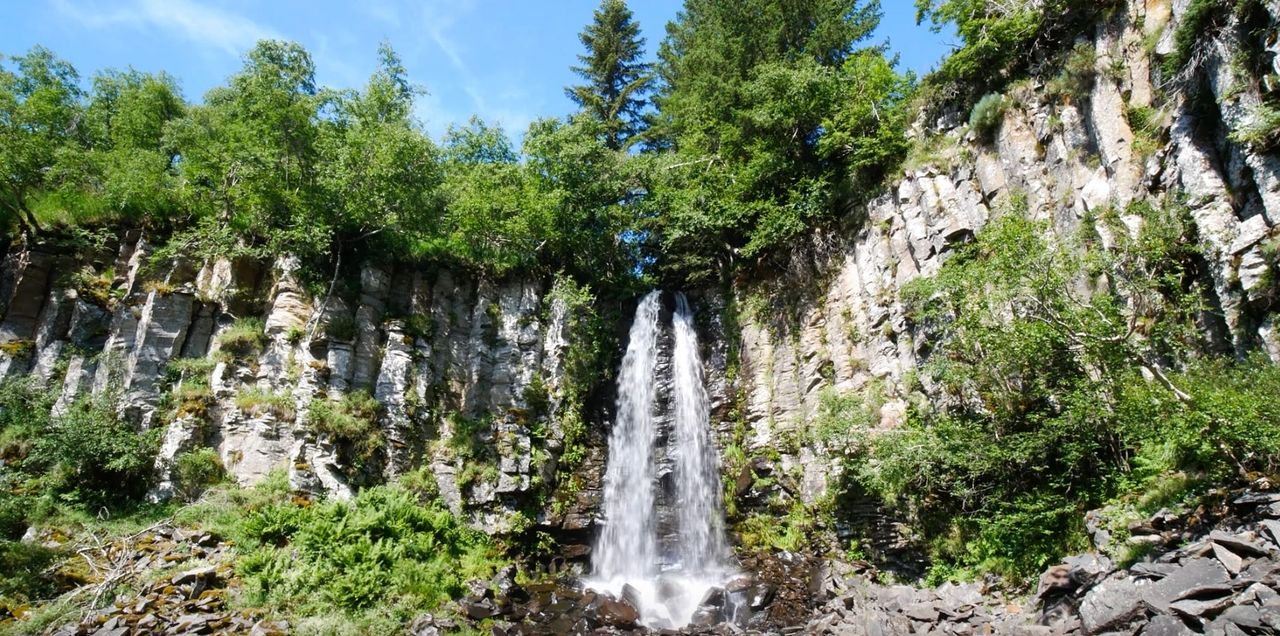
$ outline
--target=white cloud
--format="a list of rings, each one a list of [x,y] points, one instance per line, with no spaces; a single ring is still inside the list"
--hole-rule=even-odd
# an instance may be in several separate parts
[[[437,104],[421,108],[422,115],[427,116],[428,129],[441,129],[440,123],[462,124],[474,113],[490,124],[500,125],[518,144],[529,124],[538,117],[531,112],[527,91],[513,78],[480,77],[465,60],[465,52],[448,34],[460,17],[470,12],[476,6],[472,0],[451,3],[429,2],[423,6],[423,22],[428,38],[443,55],[455,72],[460,87],[472,103],[473,110],[469,113],[445,113]]]
[[[260,39],[282,39],[280,34],[247,18],[192,0],[135,0],[124,6],[80,3],[69,0],[55,0],[55,6],[60,13],[92,28],[105,28],[120,26],[142,29],[149,27],[170,33],[199,45],[219,50],[233,56],[237,56],[248,50]]]

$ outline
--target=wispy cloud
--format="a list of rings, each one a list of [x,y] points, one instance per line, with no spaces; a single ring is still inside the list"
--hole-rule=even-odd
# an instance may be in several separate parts
[[[249,49],[260,39],[281,39],[279,33],[252,20],[193,0],[133,0],[125,5],[75,2],[71,0],[55,0],[55,6],[60,13],[90,28],[106,28],[121,26],[138,29],[153,28],[179,37],[201,46],[219,50],[230,55],[237,56]]]
[[[527,92],[510,78],[480,77],[471,67],[464,56],[466,52],[448,35],[460,18],[471,12],[475,5],[474,0],[463,0],[459,2],[428,2],[423,7],[423,26],[428,37],[452,68],[462,91],[472,102],[473,113],[478,115],[488,123],[501,125],[507,133],[520,141],[525,130],[535,117],[530,111]],[[423,111],[437,117],[445,117],[460,124],[467,117],[458,117],[456,113],[445,113],[434,107],[425,107]]]

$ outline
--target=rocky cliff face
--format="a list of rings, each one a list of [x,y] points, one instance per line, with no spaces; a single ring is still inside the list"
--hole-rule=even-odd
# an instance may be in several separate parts
[[[327,300],[309,295],[299,282],[297,262],[285,256],[269,263],[249,259],[154,263],[152,243],[136,232],[73,245],[55,243],[18,248],[4,258],[0,286],[0,380],[29,374],[58,393],[56,410],[65,410],[81,399],[104,398],[142,428],[164,430],[153,498],[164,499],[176,494],[175,460],[192,449],[213,447],[230,476],[244,486],[255,484],[272,471],[286,471],[291,485],[299,491],[348,497],[354,488],[424,467],[451,508],[493,532],[509,528],[518,509],[547,509],[535,522],[572,530],[585,530],[598,492],[601,444],[560,426],[571,410],[581,417],[582,399],[567,399],[574,378],[568,366],[573,341],[589,337],[581,333],[581,309],[551,280],[478,281],[446,270],[367,266]],[[552,514],[544,503],[557,489],[558,462],[567,445],[587,446],[578,486]],[[360,425],[359,437],[331,423],[340,419]],[[380,407],[355,408],[372,397]]]
[[[914,334],[898,298],[904,284],[935,273],[955,247],[973,237],[1013,196],[1026,197],[1031,217],[1047,221],[1058,236],[1072,236],[1107,210],[1117,211],[1124,226],[1136,236],[1142,219],[1124,212],[1131,202],[1173,197],[1187,207],[1196,226],[1215,307],[1204,328],[1221,349],[1239,354],[1259,349],[1280,362],[1280,340],[1275,307],[1267,298],[1276,264],[1269,261],[1264,246],[1280,236],[1280,156],[1232,141],[1227,134],[1247,124],[1266,90],[1276,90],[1276,74],[1259,81],[1232,70],[1243,39],[1235,23],[1199,46],[1204,58],[1183,81],[1159,80],[1154,60],[1173,51],[1173,36],[1190,3],[1185,0],[1132,0],[1113,13],[1084,45],[1096,51],[1094,78],[1087,94],[1064,98],[1047,97],[1045,78],[1015,85],[1006,92],[1007,110],[992,142],[980,142],[957,113],[917,126],[916,135],[937,131],[933,156],[918,158],[889,191],[869,204],[865,219],[852,234],[818,237],[808,254],[793,260],[793,273],[737,284],[725,300],[708,299],[731,307],[721,322],[707,325],[716,343],[732,342],[737,355],[710,355],[711,378],[730,378],[712,385],[719,402],[723,446],[739,445],[755,456],[782,451],[776,467],[795,478],[795,489],[808,501],[820,497],[833,470],[821,449],[798,443],[828,390],[867,391],[872,385],[887,398],[880,412],[882,427],[896,427],[906,411],[906,378],[928,354],[927,334]],[[1272,4],[1266,55],[1280,75],[1280,8]],[[1130,112],[1150,112],[1153,125],[1130,125]],[[1115,237],[1101,222],[1095,227],[1104,242]]]

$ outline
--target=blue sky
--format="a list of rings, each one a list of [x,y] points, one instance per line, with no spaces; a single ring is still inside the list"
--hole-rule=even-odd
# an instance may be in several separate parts
[[[361,87],[375,66],[377,43],[386,38],[403,58],[412,81],[426,87],[428,95],[420,99],[417,115],[434,135],[475,113],[518,136],[534,118],[564,115],[574,110],[562,88],[578,80],[569,69],[582,49],[577,37],[600,0],[365,0],[359,3],[306,0],[53,0],[42,2],[9,0],[0,5],[0,53],[16,55],[39,43],[72,62],[86,80],[96,69],[132,67],[144,71],[166,71],[178,78],[187,99],[195,101],[241,67],[241,55],[260,38],[278,38],[299,41],[313,54],[320,84],[335,87]],[[955,40],[915,25],[912,0],[883,0],[885,18],[876,37],[901,55],[902,66],[922,73],[930,69]],[[674,18],[683,0],[630,0],[630,5],[643,30],[651,55],[662,38],[666,22]]]

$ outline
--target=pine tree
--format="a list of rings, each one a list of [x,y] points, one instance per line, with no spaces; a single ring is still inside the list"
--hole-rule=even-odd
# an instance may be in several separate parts
[[[603,0],[593,16],[593,21],[579,36],[588,53],[579,56],[580,65],[571,69],[588,81],[585,85],[568,87],[565,92],[586,114],[603,123],[606,146],[616,150],[627,146],[643,128],[642,110],[645,104],[643,96],[651,87],[650,65],[641,61],[645,39],[639,36],[639,25],[633,21],[633,15],[624,0]]]

